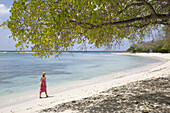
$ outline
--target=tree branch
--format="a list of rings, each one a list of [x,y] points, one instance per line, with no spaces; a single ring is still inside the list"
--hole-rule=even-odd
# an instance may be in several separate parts
[[[152,14],[144,17],[140,17],[134,18],[127,20],[114,22],[106,23],[101,24],[97,25],[92,24],[84,22],[77,22],[73,20],[68,21],[71,22],[75,23],[79,25],[88,25],[91,27],[88,29],[93,29],[94,27],[98,28],[102,26],[113,25],[117,25],[128,24],[132,23],[136,21],[148,20],[157,19],[165,19],[169,20],[170,18],[170,14],[157,14],[156,18],[155,15]],[[165,25],[165,21],[164,23],[161,23]]]
[[[98,25],[94,25],[94,27],[97,27],[109,25],[116,25],[127,24],[137,21],[145,20],[158,19],[170,19],[170,14],[157,14],[157,17],[154,16],[156,15],[151,15],[153,14],[143,17],[140,17],[127,20],[114,22],[109,23],[105,23]]]
[[[95,27],[95,25],[89,23],[83,22],[77,22],[73,20],[70,20],[69,22],[78,24],[79,25],[88,25],[92,28],[93,27]]]
[[[129,8],[132,6],[140,6],[145,4],[143,3],[134,3],[127,5],[123,10],[119,11],[115,17],[113,18],[115,18],[119,15],[124,12]]]
[[[141,1],[150,9],[151,13],[151,14],[156,15],[157,15],[157,14],[151,4],[144,0],[139,0],[137,1]]]
[[[147,23],[137,26],[132,25],[132,24],[124,26],[118,27],[119,28],[123,28],[127,27],[125,28],[132,27],[141,28],[149,25],[160,24],[169,26],[170,24],[163,21],[156,21],[152,23],[152,22]]]

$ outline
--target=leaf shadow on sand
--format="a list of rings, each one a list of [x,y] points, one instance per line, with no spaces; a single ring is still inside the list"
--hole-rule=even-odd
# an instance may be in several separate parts
[[[104,113],[109,112],[107,113],[122,112],[142,112],[140,113],[157,112],[168,113],[168,112],[170,108],[170,77],[165,77],[167,78],[159,78],[148,80],[141,81],[130,83],[126,85],[118,87],[114,87],[106,91],[101,92],[100,95],[88,97],[89,98],[84,98],[80,100],[76,100],[56,105],[55,107],[45,109],[39,112],[62,112],[67,110],[71,110],[77,112],[77,111],[81,113]]]

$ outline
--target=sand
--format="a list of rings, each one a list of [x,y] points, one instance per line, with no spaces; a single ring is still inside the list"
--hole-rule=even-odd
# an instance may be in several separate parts
[[[56,106],[39,111],[40,113],[45,112],[55,112],[59,113],[61,112],[68,113],[66,112],[75,113],[125,113],[148,113],[152,112],[163,113],[169,113],[170,109],[170,76],[166,77],[160,77],[148,80],[149,79],[135,82],[129,83],[125,85],[117,87],[113,87],[110,89],[106,91],[101,92],[100,95],[95,95],[85,98],[78,100],[71,101],[56,105]]]
[[[19,113],[29,113],[40,112],[45,109],[52,108],[57,105],[61,105],[62,103],[66,103],[72,101],[73,103],[79,101],[77,100],[82,100],[82,98],[96,97],[102,94],[102,92],[110,90],[112,88],[116,87],[120,87],[124,85],[128,85],[128,83],[144,80],[148,80],[152,79],[154,80],[157,78],[163,77],[168,77],[170,74],[170,54],[150,53],[139,53],[135,54],[127,53],[116,53],[116,55],[131,55],[147,57],[152,57],[161,59],[164,61],[161,63],[156,63],[156,64],[143,67],[125,72],[120,73],[113,77],[109,75],[105,77],[100,77],[89,80],[79,81],[75,82],[72,86],[64,86],[59,88],[63,88],[63,91],[57,92],[59,87],[56,87],[50,90],[49,91],[49,98],[43,98],[41,99],[37,98],[38,96],[30,94],[29,98],[28,98],[26,93],[26,96],[21,95],[16,99],[12,100],[13,101],[15,100],[15,104],[13,104],[0,108],[0,113],[12,113],[10,112]],[[69,113],[74,112],[79,112],[79,111],[71,109],[65,109],[67,110],[61,112]],[[6,98],[5,102],[12,101],[8,99],[7,99]],[[16,102],[19,98],[20,102]],[[24,101],[20,101],[22,100],[24,100]]]

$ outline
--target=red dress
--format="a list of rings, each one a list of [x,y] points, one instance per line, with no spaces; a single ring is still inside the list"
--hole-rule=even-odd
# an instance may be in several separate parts
[[[46,92],[46,88],[45,79],[41,79],[42,83],[41,85],[40,92]]]

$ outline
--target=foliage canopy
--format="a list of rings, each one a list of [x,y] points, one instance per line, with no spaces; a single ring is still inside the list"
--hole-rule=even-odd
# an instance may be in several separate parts
[[[99,47],[103,46],[111,49],[114,47],[113,42],[119,43],[122,39],[126,38],[132,40],[138,40],[137,36],[141,38],[146,35],[150,35],[152,29],[160,27],[165,31],[165,34],[168,34],[169,29],[169,25],[170,13],[168,12],[170,9],[170,0],[14,0],[13,5],[11,9],[11,15],[9,20],[5,23],[12,33],[11,37],[17,42],[16,47],[21,51],[28,47],[32,43],[32,51],[35,51],[34,56],[47,57],[53,54],[53,52],[58,53],[62,51],[67,50],[76,44],[84,44],[88,41],[88,44],[95,44],[95,47]]]

